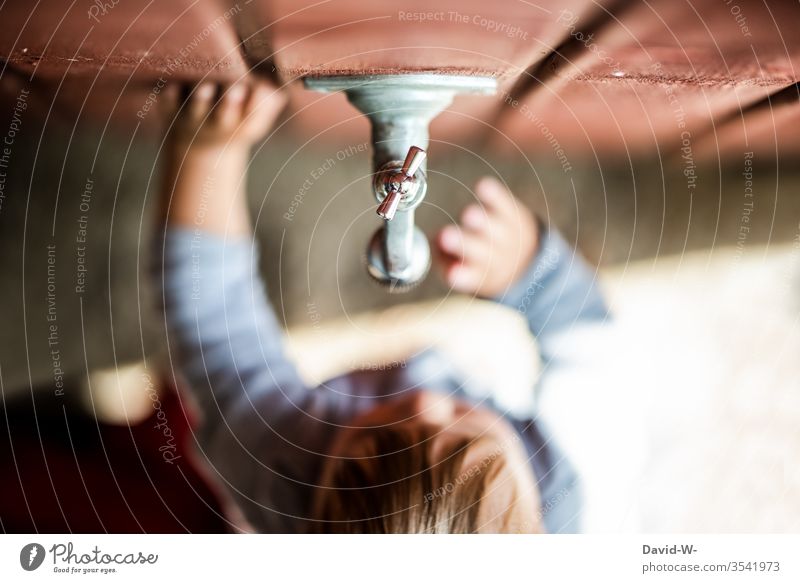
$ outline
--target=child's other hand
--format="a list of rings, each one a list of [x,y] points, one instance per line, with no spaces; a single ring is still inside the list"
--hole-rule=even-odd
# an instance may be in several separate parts
[[[185,101],[176,107],[175,119],[170,131],[172,136],[179,145],[186,147],[215,147],[240,146],[248,148],[260,140],[268,132],[286,102],[286,95],[270,82],[262,79],[248,79],[229,85],[220,85],[213,83],[202,83],[191,90]]]
[[[520,276],[531,262],[537,251],[539,235],[537,222],[531,212],[516,200],[514,196],[496,178],[486,177],[477,182],[475,189],[479,204],[470,204],[462,213],[460,225],[447,225],[437,234],[436,243],[440,257],[445,281],[455,290],[484,297],[493,297],[503,294]]]

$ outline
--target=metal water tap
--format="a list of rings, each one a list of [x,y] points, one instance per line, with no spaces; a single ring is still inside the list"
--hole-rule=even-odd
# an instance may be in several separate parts
[[[464,93],[493,94],[497,84],[495,78],[436,74],[389,74],[385,75],[306,77],[304,81],[307,88],[319,91],[344,91],[349,101],[370,120],[374,170],[373,189],[379,205],[376,213],[385,220],[373,235],[368,245],[366,261],[368,272],[374,279],[394,292],[406,291],[422,281],[429,271],[431,255],[427,238],[415,224],[415,210],[421,203],[426,193],[425,163],[429,137],[429,125],[432,119],[450,105],[455,95]]]
[[[389,162],[375,174],[374,181],[375,195],[380,204],[377,210],[378,215],[388,221],[393,219],[402,202],[403,210],[409,210],[418,206],[424,197],[427,185],[423,172],[418,172],[427,155],[424,149],[412,145],[404,161],[400,167],[396,162]]]

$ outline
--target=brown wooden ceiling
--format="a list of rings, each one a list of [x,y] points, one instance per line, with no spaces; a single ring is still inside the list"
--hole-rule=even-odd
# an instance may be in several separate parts
[[[160,76],[174,82],[237,78],[254,68],[279,77],[293,96],[287,125],[303,139],[364,141],[367,124],[341,96],[307,93],[295,80],[305,75],[426,72],[497,76],[501,87],[497,97],[460,97],[451,109],[433,123],[433,140],[453,141],[479,137],[494,147],[527,150],[555,156],[557,147],[575,156],[670,151],[679,148],[687,133],[700,152],[733,148],[761,148],[764,152],[800,150],[800,143],[786,126],[798,116],[797,84],[800,46],[795,24],[800,21],[798,1],[724,0],[538,0],[408,0],[398,3],[339,0],[306,1],[120,0],[116,5],[42,0],[38,3],[6,2],[0,10],[0,57],[6,62],[3,77],[14,71],[31,80],[42,105],[123,126],[144,122],[136,113]],[[15,92],[15,84],[3,81],[5,100]]]

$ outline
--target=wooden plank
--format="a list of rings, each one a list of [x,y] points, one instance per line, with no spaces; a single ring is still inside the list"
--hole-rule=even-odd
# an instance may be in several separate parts
[[[195,79],[211,73],[217,78],[243,74],[245,69],[233,23],[241,8],[222,6],[213,0],[130,0],[100,3],[65,3],[58,0],[43,0],[35,4],[24,2],[6,2],[0,11],[3,33],[0,37],[0,56],[15,67],[48,78],[60,78],[66,70],[71,74],[93,74],[102,69],[121,74],[154,80],[163,74],[178,79]]]
[[[270,33],[276,61],[286,76],[346,74],[423,72],[458,73],[476,75],[515,76],[537,59],[549,53],[563,37],[563,31],[554,25],[559,9],[564,8],[579,11],[592,3],[586,0],[531,2],[516,0],[499,0],[489,3],[478,0],[441,0],[434,3],[424,0],[410,0],[401,4],[368,3],[360,0],[332,0],[325,2],[278,0],[269,3],[256,0],[251,4],[254,24],[247,32],[251,34],[259,30]],[[264,46],[246,41],[249,56],[256,60],[265,58]]]
[[[698,151],[707,156],[719,156],[722,160],[732,157],[740,157],[745,153],[751,153],[755,156],[764,157],[790,154],[795,156],[800,150],[800,139],[796,131],[800,120],[800,90],[797,85],[792,85],[762,101],[758,102],[741,112],[737,112],[724,122],[704,136],[698,145]]]
[[[509,142],[546,150],[550,147],[532,127],[519,119],[522,109],[543,120],[558,133],[560,143],[575,150],[593,148],[599,153],[649,150],[654,153],[657,146],[670,150],[706,131],[716,122],[795,81],[800,44],[789,28],[800,18],[800,5],[786,2],[767,6],[759,1],[739,1],[738,5],[706,0],[659,1],[634,3],[597,30],[581,30],[573,16],[566,13],[561,22],[573,40],[568,58],[555,54],[549,63],[544,84],[531,84],[531,91],[513,107],[507,107],[497,124],[502,138],[495,143]]]

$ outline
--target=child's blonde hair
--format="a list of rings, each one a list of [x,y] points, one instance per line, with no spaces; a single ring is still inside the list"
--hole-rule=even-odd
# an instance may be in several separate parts
[[[364,430],[360,442],[366,453],[357,459],[331,458],[325,470],[315,503],[315,515],[318,532],[347,533],[426,533],[540,532],[540,525],[535,516],[521,516],[517,503],[517,491],[512,479],[504,479],[498,488],[495,483],[507,466],[503,452],[485,458],[480,464],[464,467],[466,453],[485,438],[459,440],[439,455],[440,460],[433,465],[430,453],[437,428],[425,427],[421,431],[403,427],[384,427]]]

